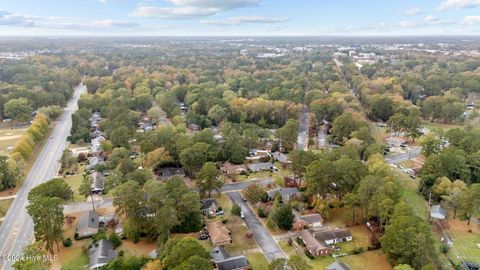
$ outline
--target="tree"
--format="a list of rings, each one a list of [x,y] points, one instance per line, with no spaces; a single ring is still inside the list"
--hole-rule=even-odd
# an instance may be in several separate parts
[[[208,192],[208,197],[211,197],[211,191],[213,190],[220,191],[220,190],[224,183],[219,179],[220,173],[214,162],[206,162],[202,167],[202,168],[197,175],[197,184],[200,188],[200,191],[204,192]]]
[[[148,166],[154,169],[160,166],[173,162],[173,160],[170,155],[168,151],[163,148],[157,148],[147,154],[146,162]]]
[[[248,185],[244,192],[244,194],[246,198],[251,204],[255,204],[262,201],[266,201],[268,197],[268,196],[263,186],[263,185],[257,183],[253,183],[249,185]]]
[[[121,214],[125,214],[127,218],[133,218],[138,216],[140,212],[143,208],[142,206],[144,203],[144,196],[139,183],[131,180],[130,180],[116,187],[112,190],[113,204],[116,208],[117,212]]]
[[[304,177],[307,170],[307,167],[316,159],[316,155],[313,152],[300,150],[294,150],[290,152],[289,157],[290,161],[292,162],[291,166],[292,170],[294,173],[294,177],[299,179],[299,186],[301,186],[301,181],[303,177]]]
[[[114,249],[115,249],[121,245],[122,244],[122,240],[120,238],[115,232],[111,232],[108,237],[108,241],[109,239],[112,243]]]
[[[242,164],[244,161],[248,153],[248,149],[245,147],[245,143],[243,138],[238,133],[235,129],[231,129],[228,133],[225,138],[224,149],[225,147],[225,158],[234,163],[238,164]]]
[[[192,238],[186,237],[180,240],[168,249],[163,251],[162,258],[162,265],[167,269],[175,269],[183,263],[193,257],[199,257],[195,259],[194,258],[194,262],[190,261],[190,263],[194,263],[195,261],[200,262],[202,267],[204,266],[204,262],[197,259],[202,258],[206,260],[210,260],[210,253],[196,240]],[[179,269],[184,269],[180,267]]]
[[[159,107],[155,106],[155,107],[150,108],[147,112],[148,117],[152,119],[154,123],[155,123],[159,124],[161,120],[165,117],[166,117],[166,113]]]
[[[213,269],[210,259],[203,258],[197,255],[195,255],[190,257],[179,265],[176,267],[172,269],[176,270],[209,270]]]
[[[344,144],[344,142],[352,137],[353,132],[358,130],[361,126],[366,126],[366,123],[360,120],[351,113],[349,112],[345,112],[334,120],[331,131],[331,141],[338,144]]]
[[[470,225],[471,217],[479,212],[479,208],[478,207],[480,204],[480,184],[476,183],[471,185],[468,189],[464,191],[461,197],[461,201],[460,205],[462,212],[465,216],[467,219],[467,224]]]
[[[54,245],[55,243],[59,251],[59,243],[61,243],[63,239],[62,227],[64,222],[63,209],[63,203],[61,199],[56,197],[36,196],[29,196],[29,204],[27,208],[28,213],[32,218],[34,225],[34,229],[35,239],[38,241],[44,241],[46,250],[53,254],[54,250]]]
[[[228,112],[227,111],[223,106],[216,104],[209,109],[208,113],[208,117],[213,121],[214,121],[217,126],[221,123],[221,122],[226,116]]]
[[[278,129],[275,133],[276,136],[281,140],[283,145],[287,151],[292,150],[297,140],[299,129],[299,124],[297,120],[293,119],[289,119],[285,124],[284,126]]]
[[[129,146],[130,133],[129,129],[125,126],[121,126],[113,131],[110,137],[110,139],[114,147],[123,147],[129,149],[130,145]]]
[[[371,105],[371,109],[370,116],[371,118],[380,120],[384,122],[385,122],[395,113],[394,102],[389,97],[383,96],[385,97],[375,98],[373,101]]]
[[[432,253],[434,250],[434,243],[431,236],[431,232],[429,226],[419,217],[412,210],[404,201],[400,201],[395,207],[394,211],[389,223],[386,227],[384,236],[380,239],[382,246],[382,248],[392,263],[407,264],[411,265],[417,269],[420,268],[428,263],[432,257]]]
[[[32,112],[32,108],[29,104],[29,102],[26,98],[20,97],[21,98],[13,99],[9,100],[8,102],[4,104],[4,115],[19,121],[20,122],[27,122],[30,117]]]
[[[419,142],[422,147],[422,152],[425,157],[427,157],[433,154],[436,154],[440,152],[442,144],[441,140],[437,138],[436,134],[432,133],[429,133],[421,137]]]
[[[18,176],[19,172],[15,169],[11,160],[10,162],[6,156],[0,156],[0,191],[4,189],[12,188],[16,186],[16,181],[15,181]]]
[[[407,264],[400,264],[396,266],[395,265],[394,270],[415,270],[412,267]]]
[[[55,197],[65,200],[69,199],[73,196],[73,191],[65,180],[61,178],[54,178],[33,188],[29,193],[28,198],[30,200],[33,198],[38,196]]]
[[[85,173],[84,172],[82,181],[79,187],[79,194],[84,196],[86,199],[89,195],[93,194],[91,192],[91,188],[92,178],[90,174]]]
[[[210,146],[203,142],[196,142],[193,146],[188,148],[181,151],[180,156],[180,160],[184,168],[190,175],[194,175],[208,159]]]
[[[281,229],[287,231],[291,229],[293,224],[294,216],[291,206],[282,204],[283,205],[275,206],[270,210],[269,219]]]
[[[334,167],[333,163],[325,159],[320,159],[313,162],[307,167],[306,174],[307,188],[307,192],[312,195],[316,195],[318,197],[323,197],[327,193],[334,176]]]
[[[145,257],[141,257],[131,256],[127,258],[123,256],[119,256],[105,266],[105,270],[139,270],[143,269],[143,266],[146,265],[149,260],[149,258]]]
[[[31,258],[42,258],[47,255],[44,251],[42,247],[44,246],[44,242],[40,241],[37,241],[33,243],[26,246],[23,250],[23,255],[20,259],[15,261],[12,266],[16,270],[32,269],[35,270],[46,270],[51,268],[51,264],[49,260],[45,260],[41,259],[37,260]]]
[[[291,255],[289,259],[288,264],[292,269],[293,270],[308,270],[312,269],[312,267],[306,263],[306,261],[301,257],[297,255]]]

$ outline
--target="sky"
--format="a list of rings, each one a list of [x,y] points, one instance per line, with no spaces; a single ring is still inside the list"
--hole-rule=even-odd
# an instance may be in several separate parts
[[[320,36],[325,35],[346,36],[367,35],[371,36],[420,35],[480,35],[480,0],[317,0],[0,0],[0,36],[35,36],[39,35],[54,36],[81,35],[104,36],[293,36]]]

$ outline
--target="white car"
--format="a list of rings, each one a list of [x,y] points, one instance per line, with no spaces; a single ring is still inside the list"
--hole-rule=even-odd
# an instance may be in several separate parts
[[[243,211],[241,211],[240,216],[242,219],[245,217]]]

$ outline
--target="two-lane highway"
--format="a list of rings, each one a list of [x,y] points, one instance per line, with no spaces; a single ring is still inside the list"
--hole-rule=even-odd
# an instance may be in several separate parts
[[[86,88],[82,83],[74,88],[74,94],[72,98],[68,103],[62,114],[59,118],[51,134],[52,138],[47,140],[29,173],[23,185],[12,204],[5,217],[0,228],[0,269],[10,269],[14,261],[1,259],[9,256],[21,256],[23,248],[31,242],[33,235],[33,223],[31,217],[28,215],[26,207],[28,203],[27,197],[30,190],[40,184],[55,177],[59,167],[59,162],[66,145],[66,140],[70,133],[72,123],[71,118],[72,113],[78,109],[77,103],[79,98],[82,93],[86,92]]]

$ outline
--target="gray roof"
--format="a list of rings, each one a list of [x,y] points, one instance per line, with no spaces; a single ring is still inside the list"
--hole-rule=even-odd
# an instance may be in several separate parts
[[[350,270],[350,268],[345,264],[341,262],[337,262],[337,261],[327,266],[327,270]]]
[[[330,241],[336,239],[340,239],[344,238],[353,237],[352,236],[351,232],[347,229],[337,228],[339,229],[329,229],[319,230],[313,231],[313,234],[316,239],[323,242]]]
[[[433,205],[430,209],[430,217],[434,218],[445,219],[446,215],[446,213],[444,209],[439,205]]]
[[[296,196],[298,193],[298,189],[296,188],[277,188],[267,191],[268,196],[272,199],[275,197],[276,193],[280,193],[282,199],[287,200],[291,198],[292,196]]]
[[[211,253],[212,258],[214,262],[218,262],[226,260],[229,256],[229,255],[225,249],[221,246],[216,246],[218,247],[213,248],[210,253]]]
[[[89,162],[88,167],[89,169],[96,168],[94,167],[98,164],[104,164],[104,161],[102,157],[98,156],[92,156],[94,157],[89,157],[88,160],[88,164]]]
[[[104,188],[104,177],[102,173],[100,172],[93,172],[91,176],[92,176],[92,184],[91,186],[92,190],[98,191],[102,191]]]
[[[274,165],[270,162],[261,162],[263,163],[258,163],[248,164],[247,166],[249,170],[254,171],[265,170],[269,170],[273,169]]]
[[[201,201],[201,209],[203,210],[207,210],[213,208],[217,209],[218,208],[218,204],[215,198],[210,198]]]
[[[284,163],[288,163],[289,162],[289,158],[288,155],[281,153],[278,151],[272,154],[274,158],[280,162]]]
[[[223,261],[215,263],[217,264],[217,266],[218,270],[228,270],[241,269],[248,268],[248,262],[245,256],[242,255],[240,256],[231,257]]]
[[[117,254],[115,250],[113,250],[113,245],[111,241],[104,239],[102,239],[97,242],[93,244],[89,251],[89,268],[92,269],[97,269],[107,264],[111,261],[116,258]]]
[[[78,238],[83,238],[90,237],[98,232],[99,224],[99,218],[98,214],[94,211],[90,210],[79,217],[76,229],[76,232],[78,236]]]

